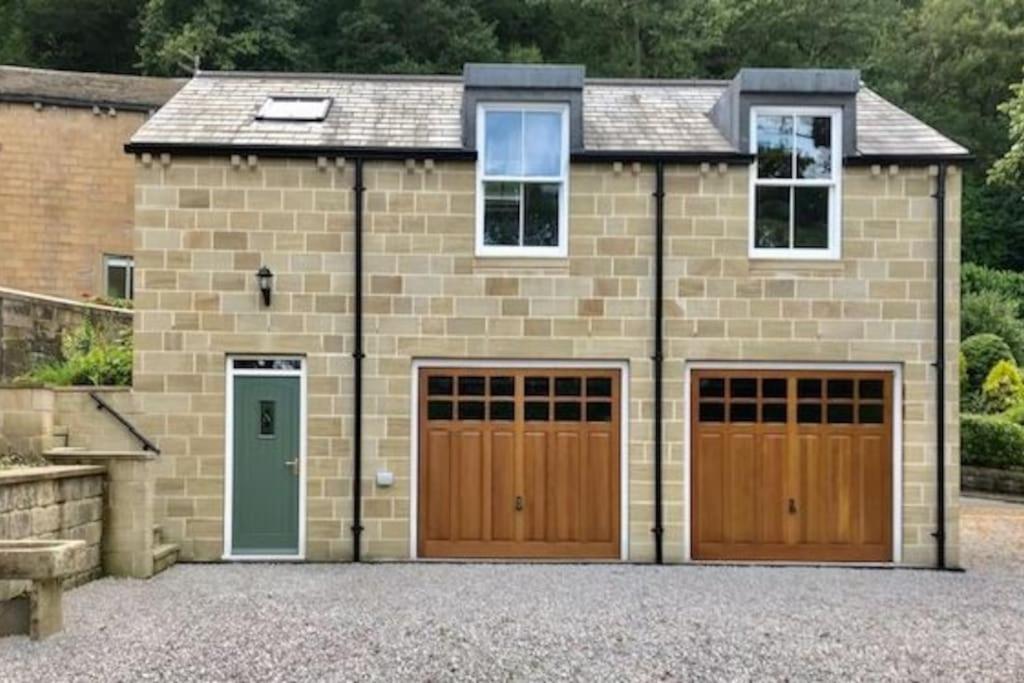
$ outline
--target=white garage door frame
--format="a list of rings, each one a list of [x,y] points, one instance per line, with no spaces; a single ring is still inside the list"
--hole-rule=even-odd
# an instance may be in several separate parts
[[[533,360],[487,359],[413,359],[411,371],[410,411],[410,469],[409,558],[418,560],[418,493],[419,447],[419,377],[421,369],[442,368],[545,369],[614,369],[620,372],[620,560],[628,560],[629,523],[629,365],[628,361],[609,360]]]
[[[903,365],[899,363],[830,362],[826,363],[750,361],[687,361],[684,366],[683,407],[684,436],[683,441],[684,454],[683,503],[686,520],[683,529],[684,561],[692,561],[692,522],[691,479],[692,466],[691,429],[691,383],[693,370],[765,370],[860,371],[890,372],[893,376],[892,428],[892,562],[887,564],[898,564],[902,562],[903,476]]]

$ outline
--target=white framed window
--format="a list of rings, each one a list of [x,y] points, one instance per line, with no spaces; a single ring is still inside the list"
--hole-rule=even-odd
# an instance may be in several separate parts
[[[755,158],[750,170],[750,243],[749,254],[751,258],[837,259],[840,255],[841,227],[842,125],[841,110],[833,108],[779,107],[752,107],[750,114],[750,146]]]
[[[132,256],[116,255],[104,255],[104,262],[105,290],[107,298],[118,299],[133,299],[133,280],[134,264]]]
[[[476,252],[478,256],[549,257],[565,257],[567,253],[569,142],[568,104],[509,104],[488,103],[477,105],[477,175]]]

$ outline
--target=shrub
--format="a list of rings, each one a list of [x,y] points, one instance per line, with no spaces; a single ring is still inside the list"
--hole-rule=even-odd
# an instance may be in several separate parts
[[[991,291],[975,292],[962,296],[961,319],[961,338],[966,339],[980,333],[991,333],[1003,338],[1018,362],[1024,361],[1024,322],[1018,318],[1018,306],[1016,301],[1004,298],[999,293]]]
[[[1024,427],[1024,403],[1011,408],[1001,415],[1002,417],[1014,423]],[[973,412],[972,410],[967,412]]]
[[[62,341],[62,361],[48,363],[35,368],[20,379],[24,381],[62,386],[77,385],[131,385],[133,345],[130,331],[114,336],[87,321],[65,335]]]
[[[961,417],[961,459],[963,465],[1001,468],[1024,467],[1024,427],[999,416],[964,414]]]
[[[964,340],[961,346],[962,362],[962,369],[966,377],[966,384],[962,379],[961,394],[977,392],[993,367],[1000,361],[1014,361],[1014,356],[1010,348],[1003,339],[992,333],[983,333],[975,335]]]
[[[1017,301],[1024,301],[1024,274],[1007,270],[1001,270],[970,263],[963,263],[961,271],[961,286],[963,295],[979,293],[985,291],[996,292],[1006,299]]]
[[[1007,411],[1024,403],[1024,379],[1016,365],[1010,361],[1000,360],[991,370],[982,387],[982,395],[987,413],[999,413]]]

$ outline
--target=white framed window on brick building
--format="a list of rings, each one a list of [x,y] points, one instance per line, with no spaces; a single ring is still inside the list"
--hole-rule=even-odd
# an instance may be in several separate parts
[[[133,282],[134,264],[132,256],[118,255],[104,255],[104,286],[106,297],[113,299],[133,299]]]
[[[568,238],[569,106],[561,104],[488,103],[477,105],[477,157],[476,254],[482,256],[545,257],[566,257],[568,252]]]
[[[755,158],[750,170],[750,258],[838,259],[840,255],[841,227],[842,125],[841,110],[832,108],[785,107],[752,107],[750,114],[750,146]]]

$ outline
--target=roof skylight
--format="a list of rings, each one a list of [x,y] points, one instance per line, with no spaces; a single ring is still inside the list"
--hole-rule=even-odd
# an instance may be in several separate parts
[[[311,122],[324,120],[333,101],[329,98],[282,96],[271,96],[266,99],[256,116],[257,120],[278,121]]]

